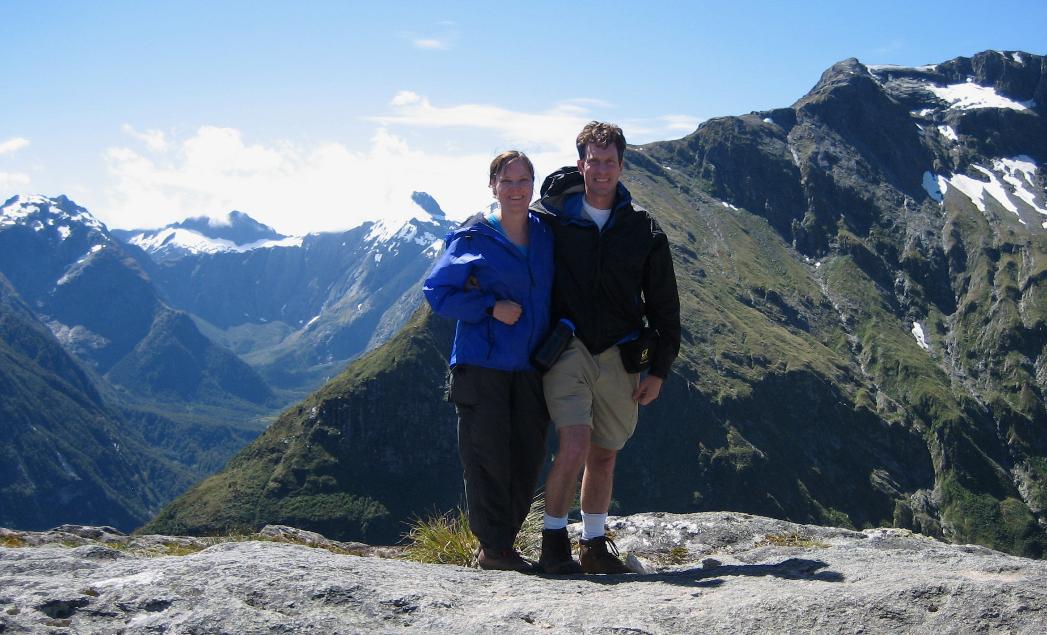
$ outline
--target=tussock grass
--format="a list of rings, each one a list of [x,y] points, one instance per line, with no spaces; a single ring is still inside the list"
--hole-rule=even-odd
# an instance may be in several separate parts
[[[478,540],[468,527],[468,516],[462,508],[424,518],[417,518],[410,523],[410,527],[404,537],[407,544],[403,555],[405,559],[428,564],[450,564],[470,567],[479,544]]]
[[[674,546],[668,550],[665,554],[661,556],[660,560],[663,564],[674,565],[680,565],[690,561],[692,559],[689,550],[683,546]]]
[[[467,512],[460,507],[451,511],[413,520],[404,536],[406,545],[402,558],[429,564],[452,564],[462,566],[472,566],[479,546],[478,540],[469,528]],[[544,496],[540,493],[535,498],[523,523],[514,546],[526,557],[536,560],[539,555],[543,525]]]
[[[18,535],[7,535],[0,537],[0,546],[10,548],[17,548],[26,546],[26,542]]]
[[[798,547],[803,548],[828,548],[829,545],[814,538],[809,533],[798,531],[787,532],[789,533],[775,534],[768,534],[756,546]]]

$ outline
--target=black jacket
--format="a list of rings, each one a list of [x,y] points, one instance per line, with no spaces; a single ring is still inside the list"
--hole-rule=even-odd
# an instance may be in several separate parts
[[[553,227],[555,260],[553,300],[553,320],[566,317],[576,325],[576,334],[591,353],[598,354],[640,330],[645,320],[660,334],[654,351],[650,373],[664,379],[679,351],[681,330],[679,295],[667,237],[648,211],[634,204],[627,189],[620,182],[611,214],[602,232],[582,211],[583,178],[576,168],[564,167],[547,177],[540,190],[541,198],[530,207]]]

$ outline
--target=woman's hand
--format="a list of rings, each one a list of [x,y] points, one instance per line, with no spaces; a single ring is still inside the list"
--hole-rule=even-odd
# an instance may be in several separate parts
[[[509,325],[514,325],[518,320],[522,312],[522,307],[518,304],[510,300],[498,300],[495,305],[492,311],[493,317],[503,323]]]

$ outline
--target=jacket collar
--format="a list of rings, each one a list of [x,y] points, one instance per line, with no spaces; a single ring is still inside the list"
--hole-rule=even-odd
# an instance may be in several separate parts
[[[444,239],[445,248],[451,243],[454,238],[466,234],[483,235],[501,244],[516,254],[520,254],[519,249],[502,233],[489,224],[486,220],[487,212],[479,212],[464,220],[458,227],[448,232]],[[528,215],[528,225],[529,229],[535,228],[541,224],[536,211],[532,209]],[[528,249],[528,255],[533,250]]]
[[[584,178],[575,166],[565,166],[545,178],[540,189],[541,198],[531,206],[532,211],[545,217],[557,217],[568,222],[592,223],[583,216],[581,200],[584,195]],[[612,208],[612,220],[615,212],[631,204],[633,199],[627,188],[619,181],[614,204]]]

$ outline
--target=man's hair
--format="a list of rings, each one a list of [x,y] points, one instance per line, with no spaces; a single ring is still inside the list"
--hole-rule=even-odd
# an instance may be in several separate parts
[[[608,147],[613,143],[617,151],[619,162],[623,162],[626,143],[624,135],[620,127],[614,124],[604,122],[590,121],[580,132],[576,140],[576,145],[580,159],[585,160],[587,145],[592,144],[601,147]]]
[[[516,150],[508,150],[496,156],[491,162],[489,172],[489,186],[493,186],[496,178],[501,172],[511,161],[518,159],[522,161],[528,170],[533,181],[535,174],[532,162],[523,152]]]

